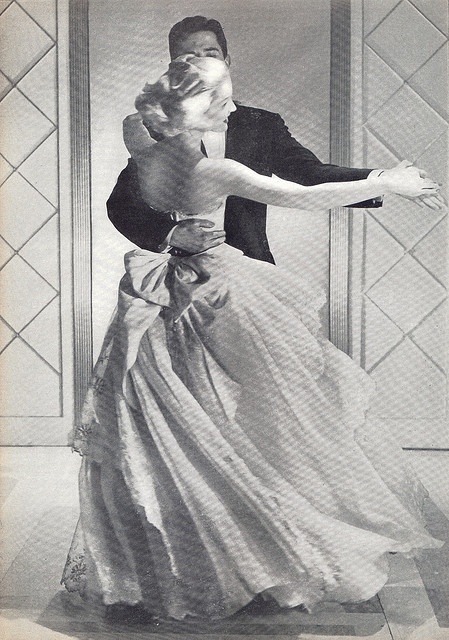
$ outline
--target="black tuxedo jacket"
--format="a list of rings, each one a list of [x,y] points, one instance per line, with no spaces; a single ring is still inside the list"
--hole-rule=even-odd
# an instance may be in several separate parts
[[[279,177],[305,185],[311,185],[329,182],[365,179],[371,170],[346,168],[323,163],[309,150],[293,139],[280,115],[260,109],[238,105],[236,110],[229,117],[225,156],[240,162],[263,175],[275,174]],[[142,248],[156,251],[175,223],[167,214],[156,211],[147,205],[142,198],[138,182],[136,162],[129,158],[128,165],[121,173],[107,204],[109,218],[116,228],[131,241]],[[231,195],[227,200],[225,215],[226,242],[242,251],[250,257],[274,263],[266,235],[267,205]],[[378,200],[371,200],[351,206],[365,207],[382,206]]]

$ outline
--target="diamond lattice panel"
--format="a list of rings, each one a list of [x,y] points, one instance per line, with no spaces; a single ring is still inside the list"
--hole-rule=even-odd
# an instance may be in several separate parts
[[[446,420],[447,384],[444,373],[447,332],[444,303],[447,285],[447,211],[420,207],[409,200],[387,195],[382,208],[366,212],[366,230],[362,279],[366,286],[362,334],[364,365],[376,380],[377,392],[372,405],[372,413],[387,419],[434,420],[438,422]],[[392,1],[364,0],[364,86],[368,96],[363,138],[366,166],[392,167],[398,160],[407,159],[412,161],[446,187],[447,181],[447,38],[444,34],[447,18],[446,0],[403,0],[393,5]],[[395,241],[405,254],[388,269],[388,258],[394,263]],[[441,432],[442,443],[446,436]]]
[[[0,156],[0,185],[10,176],[13,170],[13,167],[2,157],[4,156]]]
[[[411,335],[412,340],[421,348],[423,352],[427,355],[444,371],[446,370],[448,357],[447,350],[441,347],[446,343],[448,335],[448,313],[447,302],[445,302],[432,312]]]
[[[447,124],[440,115],[408,86],[402,86],[369,120],[368,127],[380,140],[398,156],[413,161],[422,154],[429,145],[446,131]]]
[[[14,417],[60,416],[61,405],[60,350],[61,352],[59,289],[60,284],[59,221],[57,74],[58,60],[56,37],[56,0],[21,0],[16,2],[0,1],[0,120],[2,124],[0,167],[0,195],[2,214],[0,229],[0,286],[2,291],[0,355],[2,371],[2,415]]]
[[[14,250],[0,235],[0,269],[4,266],[7,261],[14,255]]]
[[[52,38],[56,38],[56,13],[55,0],[20,0],[20,4]]]
[[[364,312],[365,316],[366,340],[364,359],[364,365],[367,372],[375,365],[403,339],[403,332],[374,304],[370,300],[366,298]]]
[[[59,247],[58,240],[59,232],[57,216],[53,216],[25,245],[20,251],[20,255],[50,283],[55,289],[59,289]]]
[[[403,79],[394,71],[374,52],[367,46],[365,46],[364,59],[365,70],[364,73],[364,110],[368,117],[372,114],[390,98],[393,96],[403,83]]]
[[[12,81],[16,81],[28,71],[46,52],[53,45],[53,41],[22,9],[15,1],[0,16],[0,67],[3,73]]]
[[[21,81],[18,85],[21,91],[25,93],[30,101],[43,111],[52,122],[56,124],[57,110],[56,64],[56,50],[54,46],[28,73]]]
[[[60,411],[60,377],[38,354],[19,338],[15,338],[4,350],[0,355],[0,366],[5,373],[2,377],[2,388],[4,392],[2,400],[2,413],[6,416],[58,416]]]
[[[404,248],[377,222],[369,215],[366,215],[366,224],[365,271],[365,288],[369,288],[377,281],[395,264],[404,256]]]
[[[435,82],[435,78],[446,78],[448,74],[448,57],[449,53],[447,43],[437,51],[408,81],[409,85],[423,98],[444,118],[448,119],[448,102],[447,87],[445,83]]]
[[[412,5],[405,1],[400,3],[386,19],[366,37],[366,43],[393,69],[397,71],[402,78],[406,79],[410,76],[430,58],[445,41],[445,36]]]
[[[389,356],[378,365],[371,374],[376,383],[377,392],[372,401],[372,411],[375,415],[389,419],[436,420],[444,418],[446,410],[446,381],[444,375],[410,339],[406,338],[392,352]]]
[[[54,288],[49,285],[45,280],[20,257],[16,255],[6,264],[0,272],[0,289],[2,293],[2,307],[1,312],[4,319],[16,332],[20,332],[57,294]]]
[[[411,253],[414,257],[426,267],[428,271],[436,277],[443,286],[447,281],[448,272],[447,247],[446,239],[448,236],[448,231],[447,216],[442,221],[431,230],[416,246]]]
[[[423,210],[421,206],[409,200],[392,195],[385,197],[383,207],[373,210],[371,213],[393,237],[407,249],[409,250],[426,235],[445,214],[442,210],[427,209]]]
[[[55,299],[21,332],[21,336],[37,353],[43,357],[45,361],[53,367],[57,371],[61,370],[59,360],[60,355],[59,350],[59,336],[60,332],[59,321],[59,300]],[[52,335],[52,339],[48,338]]]
[[[6,325],[4,321],[0,318],[0,352],[14,339],[16,334]]]
[[[0,233],[11,246],[18,250],[55,212],[55,208],[32,186],[16,172],[0,188],[0,197],[2,204],[2,217]]]
[[[422,12],[423,15],[427,18],[439,29],[448,35],[448,5],[447,0],[410,0],[413,5]]]
[[[11,82],[8,80],[4,74],[0,72],[0,99],[3,98],[10,89],[12,86]]]
[[[366,160],[366,166],[373,167],[392,167],[398,164],[399,160],[398,156],[393,154],[376,136],[370,133],[366,126],[363,129],[363,138]]]
[[[0,104],[0,122],[2,122],[2,154],[12,165],[16,167],[31,154],[34,150],[54,129],[53,123],[44,115],[25,97],[16,89],[12,89]]]
[[[448,132],[446,131],[442,136],[431,145],[428,148],[417,160],[416,165],[425,170],[438,182],[442,185],[441,193],[447,196],[447,187],[449,171],[448,170],[448,161],[449,157],[448,148]]]
[[[54,132],[30,155],[20,167],[19,172],[29,182],[51,203],[56,207],[58,202],[58,184],[57,180],[58,176],[57,157],[57,132]]]
[[[7,7],[12,3],[12,0],[0,0],[0,13],[4,12]]]
[[[404,332],[408,332],[419,324],[423,318],[433,310],[446,296],[445,289],[414,259],[410,255],[406,256],[381,278],[367,293],[368,297],[394,321]]]
[[[377,0],[373,2],[366,2],[364,8],[364,32],[367,34],[377,27],[381,22],[393,9],[393,8],[399,4],[400,0],[383,0],[380,2]]]

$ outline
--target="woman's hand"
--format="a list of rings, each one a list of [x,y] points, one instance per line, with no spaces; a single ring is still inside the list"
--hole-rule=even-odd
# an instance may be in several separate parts
[[[416,198],[423,195],[428,196],[437,195],[440,188],[439,184],[427,177],[417,168],[413,166],[407,161],[403,161],[397,167],[381,172],[377,177],[372,178],[379,180],[389,192],[406,197],[412,198]]]
[[[143,123],[142,116],[138,113],[134,113],[127,116],[123,121],[123,139],[126,147],[131,156],[135,158],[142,154],[145,155],[148,151],[157,142],[151,138],[151,136]]]

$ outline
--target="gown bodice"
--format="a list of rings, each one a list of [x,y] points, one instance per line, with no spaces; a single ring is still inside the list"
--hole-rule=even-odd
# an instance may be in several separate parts
[[[214,222],[215,228],[218,229],[224,229],[224,216],[225,212],[226,200],[224,200],[214,211],[207,213],[200,213],[192,215],[183,213],[178,211],[174,212],[173,216],[177,223],[178,222],[185,219],[192,218],[199,219],[197,218],[208,220]]]

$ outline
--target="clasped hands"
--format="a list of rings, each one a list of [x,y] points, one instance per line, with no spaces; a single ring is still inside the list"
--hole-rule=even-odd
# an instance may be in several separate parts
[[[445,200],[438,192],[441,186],[431,179],[426,171],[413,166],[411,162],[404,160],[395,167],[380,172],[375,170],[367,178],[378,177],[382,174],[382,178],[392,185],[392,190],[398,195],[412,201],[420,207],[427,207],[434,210],[442,210],[446,204]]]
[[[193,254],[200,253],[208,249],[222,244],[225,240],[226,236],[224,230],[214,230],[214,222],[204,219],[192,218],[182,220],[177,224],[172,233],[170,240],[170,245]]]

